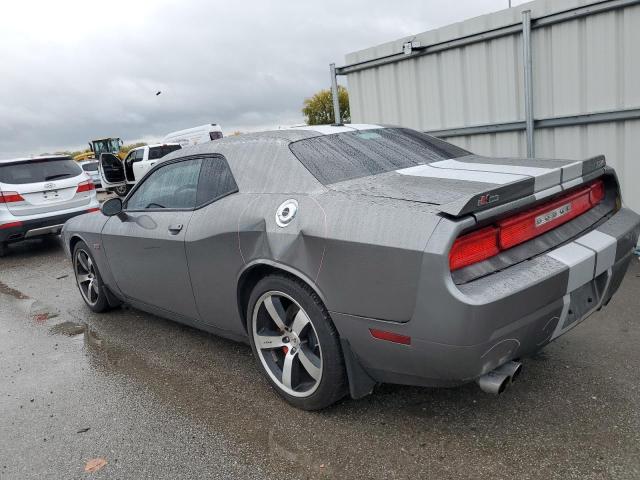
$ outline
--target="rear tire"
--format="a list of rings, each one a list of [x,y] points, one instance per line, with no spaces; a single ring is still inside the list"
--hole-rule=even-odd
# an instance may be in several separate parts
[[[252,291],[247,307],[247,323],[251,345],[259,367],[278,394],[293,406],[306,410],[319,410],[327,407],[344,397],[347,391],[346,373],[338,333],[327,310],[318,296],[309,286],[294,277],[281,274],[272,274],[260,280]]]
[[[114,188],[115,193],[120,197],[124,197],[128,194],[131,189],[131,185],[127,184],[128,185],[119,186]]]
[[[6,256],[8,253],[8,247],[7,243],[3,242],[0,242],[0,258]]]
[[[74,247],[72,259],[75,278],[82,297],[86,305],[94,312],[99,313],[107,311],[110,307],[104,285],[96,263],[87,245],[83,241],[79,241]]]

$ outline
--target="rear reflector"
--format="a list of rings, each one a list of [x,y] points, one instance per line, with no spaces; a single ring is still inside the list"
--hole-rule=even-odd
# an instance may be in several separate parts
[[[384,331],[376,329],[370,329],[370,332],[373,337],[382,340],[390,341],[391,342],[406,345],[411,345],[411,337],[387,331]]]
[[[9,223],[1,224],[0,225],[0,229],[7,229],[11,228],[18,227],[22,226],[22,222],[18,221]]]
[[[19,193],[15,192],[0,192],[0,203],[8,203],[24,201],[24,199]]]
[[[603,181],[599,180],[588,186],[580,189],[553,201],[503,220],[492,226],[461,236],[454,242],[449,255],[450,270],[453,271],[492,257],[503,251],[525,242],[568,222],[591,209],[601,202],[605,196],[605,190]]]
[[[91,208],[87,210],[87,213],[99,212],[100,210],[100,208]]]
[[[92,180],[87,180],[80,183],[77,188],[77,192],[75,193],[79,193],[93,190],[95,189],[95,185],[93,184]]]

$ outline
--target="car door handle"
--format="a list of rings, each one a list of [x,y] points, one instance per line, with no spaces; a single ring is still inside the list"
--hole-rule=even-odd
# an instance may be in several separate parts
[[[175,235],[179,233],[182,229],[183,228],[183,224],[178,224],[174,225],[170,225],[168,228],[168,230],[171,234]]]

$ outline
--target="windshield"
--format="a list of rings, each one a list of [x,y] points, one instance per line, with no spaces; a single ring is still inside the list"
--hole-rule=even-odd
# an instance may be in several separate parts
[[[158,159],[163,157],[168,154],[176,150],[181,149],[181,145],[161,145],[163,146],[153,147],[149,148],[149,158],[150,160],[154,159]]]
[[[93,162],[89,163],[86,163],[81,165],[83,170],[87,172],[93,172],[98,171],[98,162]]]
[[[60,158],[58,159],[47,159],[31,160],[3,165],[0,164],[0,183],[11,184],[22,184],[37,183],[58,180],[77,176],[81,174],[82,170],[78,164],[69,158]]]
[[[115,138],[110,139],[100,140],[93,141],[93,150],[97,157],[102,153],[117,153],[120,149],[119,139]]]
[[[290,146],[291,151],[306,168],[322,183],[326,185],[414,166],[469,155],[470,152],[436,138],[413,130],[398,128],[384,128],[324,135],[294,142]]]

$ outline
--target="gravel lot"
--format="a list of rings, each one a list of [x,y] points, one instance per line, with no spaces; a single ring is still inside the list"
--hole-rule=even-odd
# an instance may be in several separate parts
[[[640,267],[636,259],[612,304],[526,362],[520,381],[499,398],[483,394],[475,385],[437,390],[386,385],[378,388],[375,394],[359,401],[346,400],[326,411],[311,414],[293,409],[279,399],[258,372],[248,346],[235,343],[128,308],[97,316],[85,308],[75,285],[70,265],[56,239],[12,245],[11,254],[0,263],[0,479],[55,478],[340,478],[403,478],[636,479],[640,477]],[[84,473],[86,461],[101,457],[108,463],[96,473]]]

